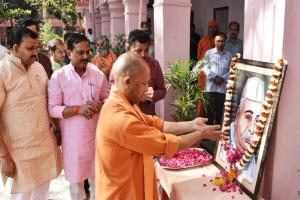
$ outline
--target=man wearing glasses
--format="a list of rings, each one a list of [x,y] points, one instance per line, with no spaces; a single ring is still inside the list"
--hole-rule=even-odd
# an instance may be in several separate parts
[[[64,167],[66,178],[70,183],[71,200],[84,199],[84,180],[88,178],[90,185],[91,199],[95,199],[94,181],[95,171],[95,136],[97,123],[99,112],[103,104],[103,100],[107,98],[109,94],[110,86],[104,74],[89,62],[89,54],[90,50],[89,41],[85,36],[78,33],[74,33],[67,43],[67,52],[71,63],[54,72],[48,84],[49,112],[50,116],[59,119],[61,134],[62,138],[61,142],[64,162]]]

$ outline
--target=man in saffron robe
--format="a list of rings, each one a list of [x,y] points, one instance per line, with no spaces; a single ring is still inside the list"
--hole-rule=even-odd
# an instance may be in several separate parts
[[[202,139],[219,139],[223,136],[222,132],[218,131],[220,125],[205,125],[206,119],[201,118],[197,118],[192,121],[180,122],[166,122],[155,116],[147,115],[142,113],[138,105],[148,87],[148,82],[150,78],[150,71],[146,61],[137,55],[127,53],[120,56],[115,63],[112,70],[114,78],[114,83],[109,97],[102,108],[98,122],[96,138],[96,200],[103,200],[117,199],[128,200],[154,200],[158,199],[153,161],[153,156],[165,154],[168,157],[172,157],[178,150],[183,149]],[[184,135],[176,136],[185,133]]]
[[[98,67],[105,75],[107,79],[108,80],[109,80],[110,72],[113,64],[116,60],[117,59],[116,55],[112,52],[110,50],[110,42],[108,37],[106,36],[101,36],[100,38],[96,40],[96,50],[97,50],[96,54],[93,58],[92,63]]]
[[[214,40],[214,36],[215,38],[216,33],[218,33],[218,25],[216,21],[212,20],[208,22],[208,35],[205,36],[201,38],[198,44],[198,49],[197,56],[198,60],[203,59],[206,52],[208,50],[215,47]]]

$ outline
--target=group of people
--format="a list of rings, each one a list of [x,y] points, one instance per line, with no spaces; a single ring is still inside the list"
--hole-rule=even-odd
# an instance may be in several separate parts
[[[211,98],[213,102],[211,107],[207,109],[205,115],[209,119],[208,124],[221,124],[223,110],[224,106],[226,87],[225,88],[229,73],[229,66],[233,55],[238,54],[243,55],[243,42],[238,37],[240,27],[239,23],[234,21],[229,24],[229,37],[226,41],[226,36],[224,32],[219,32],[218,25],[216,21],[213,20],[208,22],[208,35],[201,38],[198,44],[197,57],[198,60],[204,59],[209,65],[203,72],[199,74],[199,87],[203,89],[210,94]]]
[[[102,47],[104,41],[100,40],[97,46],[99,54],[98,65],[90,64],[90,42],[87,37],[79,33],[65,34],[65,41],[54,40],[49,43],[50,58],[38,51],[38,25],[31,19],[18,21],[14,31],[14,38],[12,47],[0,61],[0,155],[1,175],[2,179],[11,192],[9,199],[16,200],[47,200],[50,181],[58,176],[64,168],[66,178],[70,183],[70,195],[72,200],[84,200],[84,180],[88,180],[90,187],[90,199],[157,199],[156,181],[152,156],[165,155],[171,158],[178,150],[186,148],[203,139],[221,139],[224,135],[219,129],[220,125],[207,125],[205,118],[197,118],[192,121],[182,122],[167,122],[155,116],[155,103],[163,98],[166,93],[161,69],[158,61],[149,56],[150,36],[142,30],[134,30],[129,33],[127,52],[111,62],[112,66],[109,76],[100,70],[105,66],[101,59],[104,55]]]
[[[210,106],[204,109],[204,108],[201,102],[199,102],[198,107],[198,112],[199,116],[204,116],[208,118],[208,124],[217,124],[221,125],[223,116],[223,112],[225,100],[226,86],[229,74],[229,68],[231,61],[233,55],[238,54],[242,56],[243,52],[243,42],[238,38],[239,28],[239,23],[234,21],[229,24],[229,37],[226,41],[226,36],[224,32],[219,32],[218,24],[215,20],[208,21],[208,34],[200,39],[197,50],[197,60],[204,59],[208,65],[199,73],[198,78],[198,86],[208,94],[210,98]],[[201,144],[210,152],[213,153],[215,148],[216,143],[209,141],[205,141]]]

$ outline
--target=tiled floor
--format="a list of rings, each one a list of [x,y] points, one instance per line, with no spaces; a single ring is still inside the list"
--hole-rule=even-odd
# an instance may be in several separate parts
[[[49,200],[70,200],[69,189],[69,183],[65,180],[64,175],[64,173],[63,173],[56,179],[51,181],[50,188],[49,196]],[[10,192],[4,189],[1,179],[0,181],[0,200],[6,200],[8,197],[8,192]]]

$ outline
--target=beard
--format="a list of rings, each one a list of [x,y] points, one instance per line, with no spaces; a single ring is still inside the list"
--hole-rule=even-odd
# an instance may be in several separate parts
[[[104,57],[108,54],[109,51],[105,50],[98,50],[98,52],[99,56]]]

